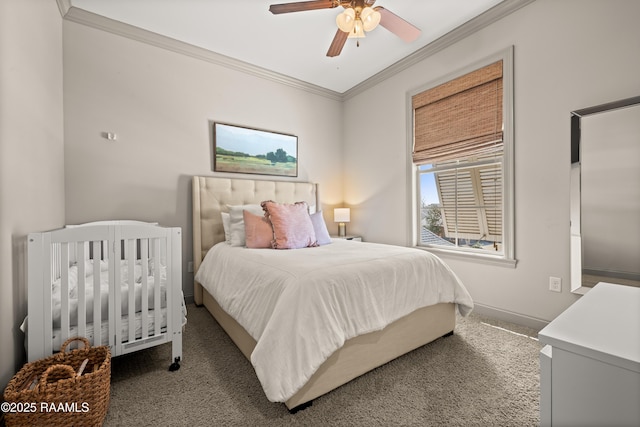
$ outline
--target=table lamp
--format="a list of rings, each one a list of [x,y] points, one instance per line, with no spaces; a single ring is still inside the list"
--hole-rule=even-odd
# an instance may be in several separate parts
[[[346,224],[344,223],[350,222],[350,208],[334,208],[334,222],[339,223],[339,231],[338,233],[339,237],[346,237]]]

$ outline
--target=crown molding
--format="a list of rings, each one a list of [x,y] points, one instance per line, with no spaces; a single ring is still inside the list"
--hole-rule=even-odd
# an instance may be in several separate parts
[[[506,0],[442,36],[419,50],[395,63],[343,93],[343,100],[346,100],[357,95],[425,59],[450,46],[536,0]]]
[[[242,61],[165,36],[89,12],[71,5],[71,0],[56,0],[61,13],[65,20],[81,24],[144,43],[245,73],[328,98],[334,100],[343,101],[355,96],[463,39],[536,0],[506,0],[437,39],[419,50],[388,67],[348,90],[342,93],[337,92]]]
[[[157,47],[188,56],[238,71],[259,77],[335,100],[342,101],[342,94],[282,74],[202,48],[137,27],[71,6],[64,15],[64,20],[84,25]],[[58,4],[67,3],[70,0],[58,0]]]
[[[62,17],[64,18],[68,11],[71,7],[71,0],[56,0],[58,7]]]

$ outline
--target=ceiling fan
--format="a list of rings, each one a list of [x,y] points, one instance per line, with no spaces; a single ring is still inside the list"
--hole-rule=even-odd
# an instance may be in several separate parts
[[[327,52],[327,56],[334,57],[340,54],[348,38],[365,38],[365,31],[372,31],[379,24],[399,37],[406,42],[413,42],[422,32],[416,27],[383,7],[372,7],[376,0],[313,0],[279,4],[272,4],[269,9],[271,13],[278,14],[312,10],[335,8],[341,5],[345,10],[335,18],[338,29],[334,38]]]

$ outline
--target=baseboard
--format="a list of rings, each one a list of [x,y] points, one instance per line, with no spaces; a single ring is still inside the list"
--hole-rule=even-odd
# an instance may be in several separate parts
[[[637,281],[640,282],[640,274],[632,272],[623,272],[607,270],[599,270],[584,268],[584,266],[582,271],[583,275],[589,275],[598,276],[602,278],[624,279],[625,280]]]
[[[537,331],[539,331],[549,324],[549,322],[543,320],[520,314],[477,303],[474,303],[474,308],[473,312],[479,315],[488,317],[500,320],[531,328]]]

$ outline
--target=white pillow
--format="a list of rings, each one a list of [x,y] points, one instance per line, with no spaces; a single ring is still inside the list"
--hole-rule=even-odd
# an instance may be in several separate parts
[[[318,245],[323,245],[333,243],[327,229],[326,224],[324,220],[322,210],[309,215],[315,232]]]
[[[259,205],[229,205],[230,225],[230,241],[231,246],[245,246],[246,244],[245,229],[243,211],[246,210],[252,214],[261,216],[264,215],[263,208]]]
[[[229,243],[231,238],[230,239],[231,234],[230,225],[230,214],[225,212],[221,212],[222,221],[225,237],[225,242]]]

